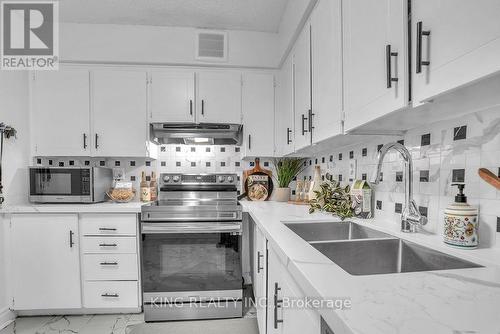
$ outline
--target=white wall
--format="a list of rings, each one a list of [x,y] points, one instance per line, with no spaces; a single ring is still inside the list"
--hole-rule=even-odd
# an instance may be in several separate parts
[[[60,28],[60,56],[62,61],[77,62],[95,62],[161,64],[174,64],[215,65],[195,60],[195,28],[127,25],[61,23]],[[281,57],[277,43],[279,36],[275,33],[252,32],[246,31],[228,31],[228,62],[215,63],[216,66],[227,66],[272,68],[278,66]]]
[[[27,203],[27,189],[28,185],[27,168],[30,162],[29,153],[30,142],[29,131],[28,73],[20,71],[0,71],[0,121],[12,126],[18,131],[17,139],[12,138],[4,141],[4,151],[2,169],[2,176],[6,201],[3,205]],[[8,296],[6,284],[6,234],[7,224],[2,218],[0,221],[0,327],[12,316],[8,311]]]

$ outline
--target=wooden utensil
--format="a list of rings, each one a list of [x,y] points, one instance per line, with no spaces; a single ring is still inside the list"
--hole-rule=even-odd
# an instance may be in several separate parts
[[[485,181],[493,186],[498,190],[500,190],[500,178],[493,173],[489,170],[485,168],[480,168],[478,171],[479,176]]]

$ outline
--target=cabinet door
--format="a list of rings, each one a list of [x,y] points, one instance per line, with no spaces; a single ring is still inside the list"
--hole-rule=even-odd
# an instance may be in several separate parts
[[[254,295],[256,302],[257,317],[259,333],[266,333],[267,303],[266,304],[267,288],[267,241],[264,235],[256,225],[256,224],[253,225],[254,231],[254,251],[255,253],[253,257],[254,261],[253,268]]]
[[[304,28],[296,42],[294,49],[294,58],[295,78],[294,82],[295,124],[295,149],[298,150],[303,148],[311,144],[311,137],[308,119],[311,112],[311,85],[310,62],[310,26],[308,22]]]
[[[60,309],[81,308],[80,272],[78,234],[78,216],[71,214],[21,214],[12,216],[11,227],[12,262],[11,275],[13,286],[14,310],[43,309]]]
[[[341,0],[320,0],[313,12],[311,18],[312,89],[312,103],[313,117],[311,121],[313,126],[312,137],[312,142],[315,143],[342,133],[342,113],[343,109],[342,100],[343,89],[342,76],[342,47],[341,4]]]
[[[343,3],[344,49],[345,97],[345,130],[348,131],[394,111],[403,108],[408,105],[407,44],[407,16],[406,1],[396,0],[381,1],[377,0],[348,0]]]
[[[274,155],[274,75],[267,73],[244,73],[243,78],[242,95],[244,143],[244,156],[250,156],[269,157]]]
[[[164,70],[162,71],[153,71],[151,75],[151,121],[156,122],[195,122],[195,103],[194,98],[195,76],[194,72],[190,71],[170,70]]]
[[[34,154],[38,156],[90,156],[90,135],[89,124],[90,120],[89,93],[89,71],[78,69],[64,69],[57,71],[40,71],[35,74],[33,86],[32,104],[33,108],[32,119],[32,129],[34,148]]]
[[[413,94],[415,103],[419,103],[452,89],[474,81],[495,73],[500,70],[500,0],[442,0],[438,1],[426,0],[412,1],[412,31],[413,47],[415,57],[413,62],[414,66]],[[429,62],[429,65],[422,65],[421,70],[417,71],[418,61]],[[421,48],[417,48],[417,41],[421,40]],[[419,34],[419,21],[423,33]]]
[[[117,157],[140,157],[146,155],[147,122],[147,75],[145,71],[118,70],[97,70],[92,73],[93,101],[93,127],[92,146],[95,156]]]
[[[276,156],[281,156],[289,154],[294,151],[294,100],[293,95],[294,73],[293,56],[291,53],[285,61],[278,75],[277,90],[277,98],[275,123],[275,138]]]
[[[285,304],[284,303],[282,313],[282,321],[283,333],[290,334],[315,333],[320,333],[321,327],[321,319],[319,313],[311,309],[303,309],[294,307],[290,307]],[[289,306],[293,300],[303,300],[305,296],[287,271],[283,271],[283,273],[280,288],[282,290],[278,293],[278,298],[286,298],[290,301]],[[282,297],[279,294],[281,291]]]
[[[267,334],[274,334],[283,333],[287,334],[320,333],[320,317],[318,313],[313,310],[292,307],[292,301],[305,298],[305,294],[299,288],[289,273],[286,267],[282,263],[277,254],[272,247],[269,247],[268,256],[268,297],[269,301]]]
[[[198,93],[197,106],[197,122],[202,123],[241,123],[241,88],[242,84],[241,77],[241,73],[233,72],[215,72],[207,71],[198,73],[197,82]]]

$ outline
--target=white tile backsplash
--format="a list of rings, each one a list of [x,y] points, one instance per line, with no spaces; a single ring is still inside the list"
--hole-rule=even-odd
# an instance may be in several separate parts
[[[367,174],[370,181],[375,170],[377,159],[378,145],[402,139],[414,158],[414,195],[417,205],[427,208],[429,222],[425,229],[433,233],[441,233],[444,209],[454,200],[457,189],[451,186],[453,169],[465,169],[465,193],[469,198],[469,203],[480,207],[480,235],[482,247],[496,246],[500,248],[499,232],[497,232],[497,219],[500,215],[500,192],[479,178],[477,171],[481,167],[487,168],[497,174],[500,167],[500,105],[462,117],[440,122],[410,130],[401,138],[389,139],[385,138],[380,142],[369,142],[321,152],[312,158],[312,162],[299,178],[307,178],[313,174],[315,158],[321,161],[323,156],[327,160],[333,155],[333,162],[328,164],[320,164],[323,175],[329,173],[337,180],[339,175],[343,175],[342,185],[348,184],[349,162],[349,154],[352,150],[357,163],[356,178],[361,179],[363,174]],[[389,218],[399,225],[400,215],[395,213],[395,204],[404,202],[404,184],[396,181],[396,173],[405,169],[398,152],[391,152],[386,155],[382,170],[384,180],[375,186],[375,201],[381,201],[382,210],[375,210],[375,215]],[[454,140],[455,127],[466,126],[466,139]],[[420,170],[429,170],[429,182],[420,182]],[[430,134],[430,145],[422,145],[422,135]],[[363,158],[362,153],[363,148],[367,148],[367,155]],[[344,158],[339,161],[339,154]]]
[[[356,159],[356,178],[361,179],[364,173],[369,181],[373,178],[377,162],[378,146],[394,140],[403,140],[414,160],[414,194],[417,205],[427,209],[429,222],[425,229],[432,233],[441,233],[444,209],[454,200],[457,189],[451,186],[453,169],[465,169],[465,191],[470,203],[480,207],[480,228],[481,246],[486,247],[494,245],[500,248],[500,232],[497,232],[497,220],[500,215],[500,192],[479,178],[477,171],[480,167],[487,168],[498,174],[500,166],[500,105],[492,108],[455,119],[440,122],[410,130],[402,138],[381,137],[380,142],[369,142],[322,152],[306,161],[306,168],[299,178],[306,180],[312,179],[315,164],[319,164],[323,175],[330,174],[335,179],[342,177],[342,184],[349,184],[349,164]],[[49,165],[49,159],[54,166],[62,165],[81,165],[104,166],[122,169],[125,179],[135,181],[135,188],[139,188],[141,172],[145,171],[149,176],[153,170],[159,173],[236,173],[241,177],[243,171],[253,167],[253,161],[242,160],[240,150],[237,146],[206,145],[193,146],[181,145],[165,145],[160,148],[158,161],[148,161],[141,159],[65,158],[34,158],[34,164]],[[382,209],[376,209],[374,214],[392,220],[395,224],[399,224],[400,214],[395,212],[395,203],[404,203],[404,182],[396,182],[396,173],[404,170],[404,163],[397,152],[391,152],[386,155],[382,169],[383,179],[375,188],[375,201],[380,201]],[[453,140],[455,127],[467,126],[466,139]],[[428,171],[428,182],[420,182],[420,171]],[[422,135],[430,134],[430,144],[422,146]],[[261,160],[262,167],[271,169],[272,163],[268,160]],[[293,195],[295,181],[291,185]],[[366,156],[362,153],[366,148]],[[349,158],[352,151],[353,159]]]

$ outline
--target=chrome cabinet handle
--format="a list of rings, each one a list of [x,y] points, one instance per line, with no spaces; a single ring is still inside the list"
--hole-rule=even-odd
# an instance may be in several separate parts
[[[192,117],[193,113],[193,101],[191,98],[189,104],[190,102],[190,114]]]
[[[261,273],[259,272],[265,268],[260,266],[262,265],[261,264],[260,259],[264,257],[264,255],[259,252],[261,251],[258,251],[257,254],[258,255],[257,260],[258,260],[257,263],[257,273]]]
[[[204,115],[204,104],[205,104],[203,99],[202,98],[201,105],[201,114]]]
[[[392,82],[397,82],[399,78],[395,77],[392,77],[392,57],[397,57],[399,53],[395,52],[391,52],[391,45],[389,44],[390,45],[386,45],[386,64],[387,84],[387,88],[391,88],[392,86]]]
[[[426,61],[422,60],[422,40],[423,36],[429,37],[431,32],[428,30],[423,30],[423,25],[421,20],[417,24],[417,29],[416,50],[416,73],[421,73],[422,69],[422,66],[429,66],[431,61],[427,60]]]
[[[86,149],[87,147],[87,135],[85,132],[83,135],[83,148]]]
[[[114,244],[100,243],[99,246],[102,247],[117,247],[117,245],[115,242]]]
[[[308,112],[309,130],[310,134],[314,128],[313,123],[313,116],[315,115],[312,111],[312,109],[309,109]]]
[[[98,143],[98,139],[99,137],[97,133],[95,135],[95,149],[98,149],[99,145]]]
[[[248,149],[251,150],[251,134],[249,134],[248,137]]]
[[[283,323],[283,319],[278,319],[278,308],[281,308],[283,301],[283,300],[278,298],[278,293],[281,289],[278,284],[278,282],[275,282],[274,299],[274,328],[277,329],[279,323]]]
[[[290,139],[290,135],[292,131],[290,128],[287,128],[287,145],[291,143],[293,141]]]
[[[117,229],[115,228],[110,228],[102,227],[98,229],[101,231],[117,231]]]
[[[119,297],[119,294],[115,293],[105,293],[101,294],[102,297],[106,297],[117,298]]]
[[[70,230],[69,234],[69,238],[70,248],[73,248],[74,244],[73,238],[74,232]]]
[[[309,119],[306,116],[305,118],[305,114],[303,114],[301,115],[302,119],[302,135],[305,135],[306,131],[307,132],[309,131],[305,129],[305,121]]]
[[[103,266],[117,266],[118,264],[118,262],[108,262],[104,261],[106,262],[101,262],[100,265]]]

